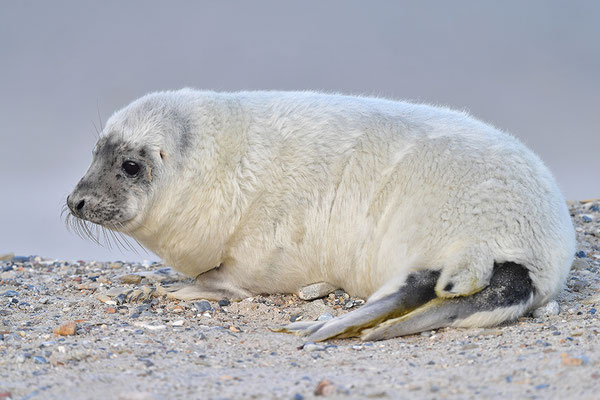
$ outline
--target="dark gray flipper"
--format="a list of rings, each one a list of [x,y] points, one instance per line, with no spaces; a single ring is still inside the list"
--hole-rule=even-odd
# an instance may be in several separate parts
[[[474,295],[447,299],[436,298],[424,305],[402,316],[388,320],[371,329],[365,330],[362,336],[363,340],[381,340],[406,335],[453,325],[477,313],[490,312],[482,319],[496,323],[518,317],[525,311],[531,302],[534,292],[533,284],[525,267],[515,263],[508,262],[494,265],[494,271],[489,286]]]
[[[366,304],[357,310],[328,321],[314,321],[293,323],[283,327],[280,331],[297,333],[304,336],[308,336],[309,341],[320,341],[337,337],[346,337],[357,336],[363,330],[374,326],[384,321],[407,313],[428,302],[436,297],[434,289],[439,275],[439,271],[429,270],[421,270],[409,274],[402,286],[394,293],[372,302]]]

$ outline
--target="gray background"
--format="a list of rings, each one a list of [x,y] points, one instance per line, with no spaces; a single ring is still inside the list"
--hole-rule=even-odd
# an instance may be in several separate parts
[[[2,1],[0,9],[0,253],[10,251],[23,255],[37,254],[65,259],[155,259],[155,255],[104,249],[68,233],[58,215],[65,197],[88,167],[95,138],[93,125],[105,120],[115,110],[149,91],[189,87],[223,90],[256,89],[311,89],[383,96],[440,104],[469,111],[474,115],[518,136],[545,160],[554,173],[567,198],[580,199],[600,196],[599,172],[600,82],[600,1],[514,1],[492,2],[470,1],[301,1],[295,3],[278,1],[203,2],[178,1],[91,1]]]

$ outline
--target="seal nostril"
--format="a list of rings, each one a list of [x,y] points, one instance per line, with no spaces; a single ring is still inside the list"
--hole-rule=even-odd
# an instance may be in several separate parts
[[[77,210],[81,210],[84,206],[85,203],[84,200],[81,200],[77,205],[77,207],[76,205]]]

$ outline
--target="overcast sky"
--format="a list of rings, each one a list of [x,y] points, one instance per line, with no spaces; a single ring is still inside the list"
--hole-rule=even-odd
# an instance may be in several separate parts
[[[416,1],[245,1],[15,1],[0,2],[0,251],[67,259],[126,260],[157,259],[153,254],[138,254],[104,249],[67,232],[59,216],[65,198],[88,167],[95,139],[93,126],[132,100],[150,91],[188,87],[231,91],[243,89],[309,89],[376,95],[440,104],[464,110],[517,136],[542,157],[555,175],[567,199],[600,198],[600,1]]]

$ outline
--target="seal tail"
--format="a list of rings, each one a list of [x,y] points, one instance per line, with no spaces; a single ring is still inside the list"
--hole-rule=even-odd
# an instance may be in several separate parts
[[[526,268],[519,264],[508,262],[494,265],[493,275],[488,286],[473,295],[451,298],[440,298],[435,295],[435,287],[440,271],[429,270],[421,271],[409,275],[404,284],[396,292],[374,301],[355,311],[326,322],[309,322],[290,324],[281,330],[307,336],[310,341],[320,341],[335,338],[359,336],[364,340],[381,340],[449,326],[488,326],[519,317],[527,310],[533,301],[534,287]]]

